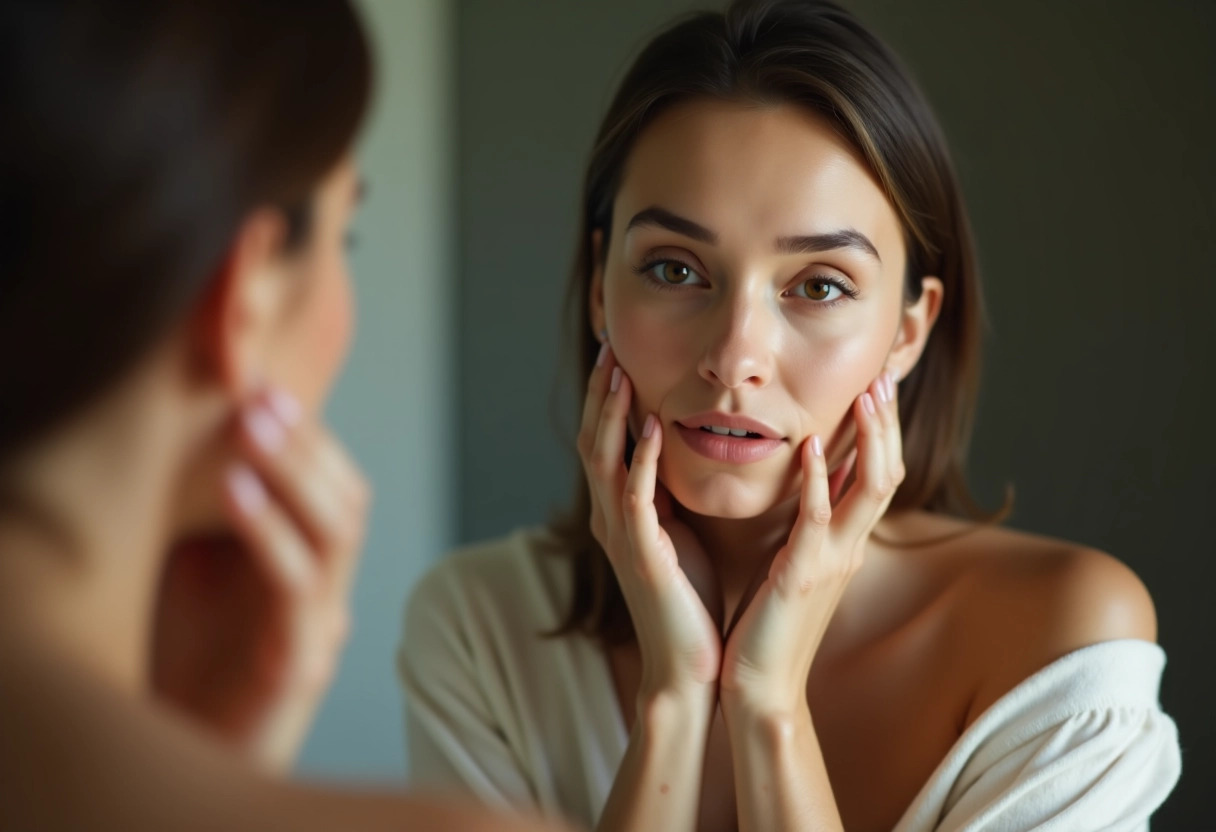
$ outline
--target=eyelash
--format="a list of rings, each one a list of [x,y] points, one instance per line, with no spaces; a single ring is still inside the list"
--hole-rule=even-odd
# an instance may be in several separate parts
[[[683,289],[687,287],[677,284],[672,284],[655,277],[652,272],[658,266],[670,264],[675,264],[696,272],[694,268],[678,258],[661,258],[648,261],[639,266],[634,267],[633,271],[644,278],[651,287],[660,291],[670,291]],[[801,282],[819,282],[833,286],[840,290],[841,297],[831,301],[815,301],[811,299],[807,299],[819,306],[831,308],[841,303],[846,299],[855,300],[859,294],[857,290],[836,278],[824,275],[812,275]]]

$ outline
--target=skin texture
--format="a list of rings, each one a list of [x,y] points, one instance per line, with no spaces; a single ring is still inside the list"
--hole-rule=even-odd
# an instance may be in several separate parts
[[[591,324],[608,342],[590,382],[579,447],[593,495],[592,530],[609,555],[638,632],[637,644],[610,651],[617,694],[632,736],[600,829],[890,829],[965,727],[1017,682],[1070,650],[1111,638],[1156,638],[1152,602],[1135,576],[1111,557],[1078,546],[916,512],[886,516],[890,498],[904,474],[895,381],[914,368],[934,323],[943,287],[927,275],[919,302],[905,302],[903,230],[880,188],[852,149],[814,115],[789,106],[696,100],[666,111],[642,134],[630,156],[614,206],[612,234],[592,240],[602,259],[591,288]],[[681,438],[681,421],[706,412],[745,415],[765,423],[782,445],[762,461],[740,464],[707,459]],[[874,250],[781,245],[780,239],[847,232],[864,236]],[[626,429],[640,439],[631,469],[620,464]]]
[[[271,207],[254,211],[242,223],[205,299],[116,386],[2,471],[7,491],[21,496],[0,510],[0,733],[0,827],[7,829],[400,829],[404,828],[539,829],[537,822],[497,817],[435,800],[346,792],[292,784],[277,775],[290,766],[332,676],[348,625],[348,597],[371,493],[357,467],[318,415],[347,350],[352,329],[351,289],[342,241],[358,194],[356,170],[347,158],[316,189],[312,229],[302,248],[284,249],[284,218]]]

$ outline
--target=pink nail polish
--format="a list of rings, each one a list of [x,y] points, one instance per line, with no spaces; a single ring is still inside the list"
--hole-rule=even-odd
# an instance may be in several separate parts
[[[876,415],[876,408],[872,396],[867,392],[861,395],[861,397],[863,408],[869,415]]]
[[[643,427],[642,435],[644,439],[650,438],[654,431],[655,423],[655,418],[653,414],[648,414]]]
[[[608,349],[608,345],[605,341],[601,346],[595,363],[598,368],[603,365],[607,355]]]
[[[242,512],[248,515],[256,514],[267,503],[267,494],[264,487],[250,468],[242,464],[231,466],[227,474],[227,486],[231,493],[235,502]]]
[[[885,375],[879,377],[876,381],[875,388],[880,402],[887,403],[890,399],[886,383]]]
[[[613,369],[610,386],[610,391],[614,393],[618,391],[621,383],[622,372],[619,366]]]
[[[282,445],[285,437],[284,430],[268,410],[261,407],[246,411],[243,417],[244,425],[254,442],[267,453],[275,453]]]
[[[813,435],[811,438],[811,444],[812,450],[815,456],[822,457],[823,455],[823,450],[821,441],[819,435]]]
[[[267,395],[267,402],[273,412],[285,425],[294,426],[300,421],[304,410],[297,399],[286,391],[279,388],[271,388]]]

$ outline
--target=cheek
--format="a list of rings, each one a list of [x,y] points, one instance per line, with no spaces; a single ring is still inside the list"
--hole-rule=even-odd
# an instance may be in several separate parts
[[[631,381],[635,390],[632,410],[635,421],[658,409],[667,392],[674,388],[688,371],[690,346],[693,342],[675,319],[658,304],[648,304],[624,291],[618,289],[605,295],[605,313],[610,341],[618,362]]]
[[[338,265],[327,268],[324,274],[313,274],[315,282],[301,306],[298,327],[294,328],[295,347],[293,364],[288,373],[294,382],[291,386],[309,410],[315,411],[320,409],[348,353],[352,334],[354,313],[353,294],[349,276],[344,266]]]
[[[851,411],[855,401],[881,371],[888,352],[889,342],[866,331],[836,334],[818,333],[802,338],[798,348],[789,350],[784,374],[791,397],[802,405],[805,432],[819,434],[829,439],[829,444],[851,443],[852,431]]]

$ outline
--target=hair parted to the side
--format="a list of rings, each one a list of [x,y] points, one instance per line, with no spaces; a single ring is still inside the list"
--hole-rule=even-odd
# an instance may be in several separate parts
[[[978,389],[983,312],[976,260],[962,197],[943,136],[926,100],[892,52],[848,11],[827,0],[737,0],[723,13],[701,13],[679,21],[653,39],[638,56],[621,83],[597,134],[584,181],[576,256],[567,298],[567,324],[573,326],[580,401],[600,345],[588,319],[589,288],[595,265],[591,234],[601,230],[607,251],[613,206],[627,158],[638,138],[658,114],[685,100],[707,98],[802,106],[825,119],[858,150],[885,191],[903,226],[907,249],[906,300],[918,300],[923,276],[937,276],[944,285],[943,307],[920,361],[898,388],[907,474],[888,510],[925,509],[991,522],[1007,512],[984,512],[972,498],[965,481],[964,466]],[[567,614],[557,633],[585,632],[615,644],[633,639],[632,623],[610,564],[590,530],[591,498],[580,472],[573,507],[553,524],[557,552],[573,559],[573,593]]]
[[[350,0],[8,0],[0,6],[0,88],[5,124],[0,137],[0,464],[103,393],[198,302],[248,214],[259,207],[279,207],[287,220],[289,248],[309,238],[312,197],[318,185],[349,150],[369,103],[372,80],[370,46]]]

